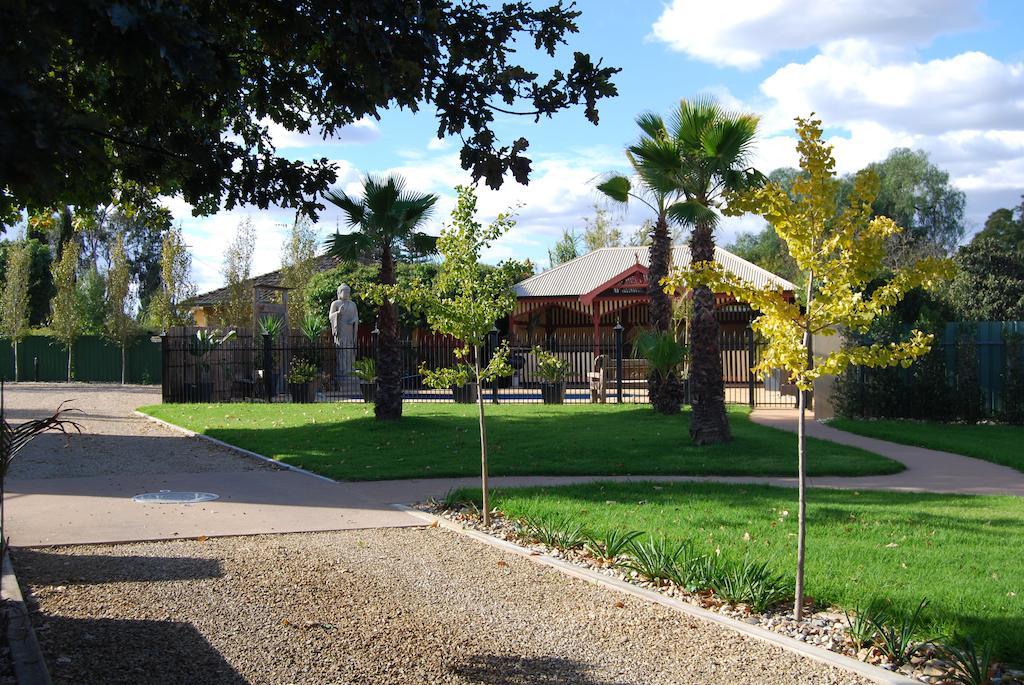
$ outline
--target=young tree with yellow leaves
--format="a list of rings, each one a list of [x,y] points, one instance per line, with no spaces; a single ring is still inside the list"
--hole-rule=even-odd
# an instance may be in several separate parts
[[[791,196],[775,182],[733,194],[728,198],[728,214],[756,213],[773,225],[806,280],[804,306],[790,300],[780,289],[759,288],[711,262],[696,263],[664,280],[666,291],[675,292],[704,285],[716,292],[729,294],[760,312],[751,327],[768,341],[755,372],[766,376],[772,369],[784,369],[799,389],[798,460],[799,508],[795,616],[801,618],[803,611],[805,549],[806,545],[805,438],[807,395],[817,377],[840,374],[850,365],[880,366],[908,365],[929,351],[933,337],[914,329],[902,343],[850,345],[828,355],[814,355],[811,342],[814,335],[835,335],[842,331],[865,333],[875,319],[892,309],[908,291],[916,287],[929,287],[945,277],[949,267],[948,261],[929,257],[889,275],[878,288],[869,288],[882,274],[887,240],[903,230],[888,217],[873,217],[872,204],[880,188],[876,173],[868,170],[858,173],[845,207],[839,204],[839,187],[831,145],[824,144],[820,119],[796,119],[801,173],[794,183]]]

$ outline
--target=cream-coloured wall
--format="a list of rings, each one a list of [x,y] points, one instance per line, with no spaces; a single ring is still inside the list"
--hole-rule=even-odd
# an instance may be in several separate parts
[[[835,414],[832,400],[835,376],[824,376],[817,379],[814,384],[813,395],[813,413],[815,419],[822,419],[833,418]],[[830,336],[815,335],[813,339],[813,348],[815,355],[825,356],[841,348],[842,336],[837,334]]]

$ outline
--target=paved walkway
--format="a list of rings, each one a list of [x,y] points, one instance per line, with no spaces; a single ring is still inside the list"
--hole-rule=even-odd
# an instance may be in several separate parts
[[[362,493],[359,484],[335,483],[275,467],[162,427],[131,413],[138,406],[160,402],[159,388],[72,384],[8,384],[5,395],[5,414],[10,422],[46,415],[67,398],[84,411],[74,419],[82,424],[84,434],[67,441],[59,435],[41,435],[15,458],[6,485],[7,534],[15,546],[118,542],[263,533],[304,532],[421,525],[420,521]],[[200,504],[141,504],[131,500],[134,495],[162,490],[213,492],[220,498]]]

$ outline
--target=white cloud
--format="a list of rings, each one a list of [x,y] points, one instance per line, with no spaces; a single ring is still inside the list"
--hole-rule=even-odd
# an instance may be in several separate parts
[[[899,49],[909,45],[925,45],[935,36],[969,27],[977,21],[978,0],[901,0],[886,2],[875,0],[720,0],[711,4],[700,0],[672,0],[652,27],[653,37],[692,57],[721,66],[752,68],[760,65],[764,59],[781,52],[805,49],[847,39],[867,39],[880,48]]]

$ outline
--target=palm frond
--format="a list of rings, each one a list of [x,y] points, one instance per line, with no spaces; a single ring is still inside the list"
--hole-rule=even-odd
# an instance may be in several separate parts
[[[631,184],[629,179],[625,176],[617,175],[609,178],[596,186],[599,191],[614,201],[621,203],[627,203],[631,190]]]
[[[418,255],[429,255],[437,252],[437,247],[438,237],[420,232],[414,232],[411,236],[409,242],[412,249]]]
[[[361,224],[365,218],[366,206],[360,201],[350,197],[343,191],[338,191],[330,190],[324,195],[327,200],[341,209],[346,216],[348,225],[353,226]]]
[[[64,401],[53,415],[40,419],[31,420],[12,426],[4,417],[0,422],[0,474],[0,478],[6,477],[9,466],[15,456],[33,439],[40,434],[52,431],[69,435],[73,432],[80,434],[82,429],[79,423],[63,417],[69,413],[82,411],[76,408],[65,406],[71,401]]]
[[[695,200],[688,200],[675,203],[668,208],[666,214],[674,221],[685,226],[695,226],[701,224],[713,226],[717,226],[720,219],[719,215],[710,208]]]
[[[356,232],[345,234],[336,234],[328,238],[325,242],[328,254],[347,260],[354,260],[366,257],[372,257],[376,247],[375,241],[365,232]]]
[[[667,130],[663,118],[658,114],[651,112],[645,112],[637,117],[636,122],[646,137],[656,140],[668,138]]]

